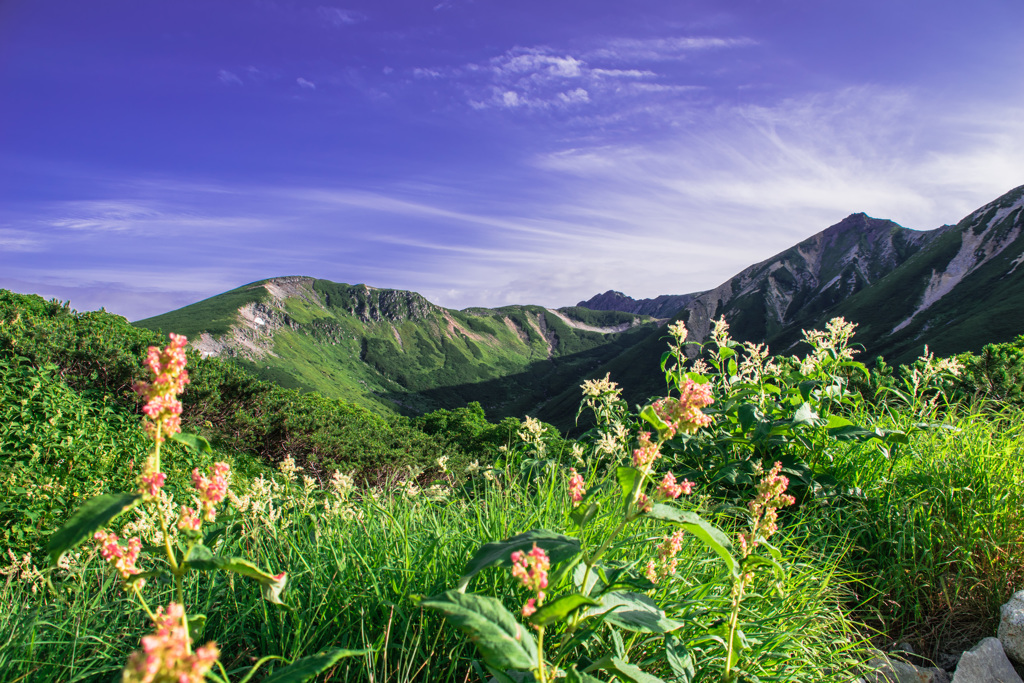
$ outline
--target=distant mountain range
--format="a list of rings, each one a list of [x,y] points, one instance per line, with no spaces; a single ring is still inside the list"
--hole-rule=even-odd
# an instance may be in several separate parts
[[[837,315],[859,324],[855,340],[864,346],[863,360],[883,355],[891,362],[908,362],[920,354],[925,344],[940,355],[979,349],[986,343],[1011,340],[1024,330],[1024,190],[1022,185],[972,213],[958,223],[927,231],[908,230],[891,221],[855,214],[707,291],[637,300],[612,290],[559,311],[529,305],[457,311],[438,307],[415,293],[297,277],[276,278],[253,283],[169,313],[137,322],[139,326],[187,334],[202,353],[234,357],[265,378],[296,388],[313,389],[378,409],[414,413],[479,400],[492,416],[531,414],[566,427],[575,413],[581,379],[610,372],[636,401],[664,389],[656,367],[665,342],[662,326],[670,320],[685,320],[692,340],[706,340],[713,320],[724,315],[736,339],[768,343],[774,353],[797,353],[802,330],[820,326]]]

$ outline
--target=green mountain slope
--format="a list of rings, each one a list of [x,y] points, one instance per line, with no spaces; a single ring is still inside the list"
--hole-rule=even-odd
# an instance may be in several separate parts
[[[498,309],[449,310],[435,305],[416,293],[298,277],[282,277],[253,283],[169,313],[135,323],[144,328],[187,334],[193,347],[206,355],[231,357],[260,376],[288,387],[312,390],[384,411],[412,414],[479,401],[494,416],[531,414],[562,388],[645,337],[655,325],[646,316],[568,308],[557,312],[536,306],[511,306]]]
[[[774,353],[797,352],[803,329],[820,328],[830,319],[839,315],[858,324],[856,341],[864,346],[867,361],[880,355],[901,364],[920,356],[925,344],[941,355],[980,350],[987,343],[1010,341],[1024,331],[1024,233],[1024,185],[973,212],[958,224],[924,232],[906,229],[893,222],[856,214],[783,252],[750,267],[711,290],[682,297],[690,299],[672,318],[686,322],[692,341],[708,340],[713,320],[725,315],[735,339],[767,343]],[[664,389],[655,362],[664,348],[663,333],[650,336],[594,371],[593,377],[608,372],[627,387],[627,398],[638,402]],[[628,298],[599,295],[588,302],[600,306],[635,308],[638,303]],[[552,400],[550,406],[569,403],[568,394]]]

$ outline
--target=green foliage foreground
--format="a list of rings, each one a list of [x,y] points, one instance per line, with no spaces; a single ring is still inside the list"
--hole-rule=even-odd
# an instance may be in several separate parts
[[[686,362],[679,333],[663,363],[673,401],[705,383],[714,389],[706,427],[670,434],[671,406],[661,401],[639,412],[627,409],[611,383],[590,383],[585,399],[599,426],[574,445],[547,438],[550,430],[528,419],[519,446],[501,450],[473,407],[423,420],[435,439],[447,428],[460,433],[434,451],[390,463],[393,475],[408,465],[425,470],[421,477],[364,478],[359,489],[339,469],[320,486],[322,461],[272,457],[281,466],[271,470],[257,447],[245,455],[216,430],[211,454],[168,441],[163,448],[169,515],[196,495],[186,473],[224,459],[235,473],[230,495],[201,540],[218,558],[245,557],[255,566],[287,570],[284,607],[268,603],[263,585],[235,572],[164,573],[165,562],[142,559],[140,569],[153,573],[145,590],[152,605],[178,600],[205,617],[199,642],[216,641],[226,678],[240,681],[259,659],[269,657],[250,680],[282,680],[287,662],[306,662],[306,673],[321,669],[326,680],[405,681],[550,680],[557,672],[581,681],[840,680],[853,678],[868,636],[910,638],[927,654],[962,637],[965,645],[991,631],[996,606],[1023,584],[1024,422],[1018,411],[961,413],[948,403],[949,367],[891,384],[872,405],[853,388],[865,371],[849,358],[847,329],[839,325],[809,339],[813,350],[805,359],[768,359],[760,348],[731,341],[723,325],[705,348],[708,367]],[[79,681],[115,679],[152,624],[90,543],[68,552],[50,569],[40,549],[83,499],[112,490],[132,491],[151,444],[109,384],[94,392],[63,369],[37,334],[37,354],[25,354],[27,332],[6,335],[21,342],[17,353],[4,354],[0,433],[2,512],[9,553],[0,596],[0,668],[6,680]],[[774,536],[747,505],[776,461],[797,504],[780,508]],[[164,541],[154,508],[137,506],[114,520],[112,530],[153,547]],[[535,545],[547,556],[546,585],[523,585],[521,568]],[[655,498],[669,472],[694,484],[692,496]],[[428,461],[434,453],[455,453],[461,461]],[[221,425],[233,423],[229,404],[214,402],[223,412]],[[523,619],[518,615],[531,598],[538,610]],[[681,527],[677,551],[669,542]]]

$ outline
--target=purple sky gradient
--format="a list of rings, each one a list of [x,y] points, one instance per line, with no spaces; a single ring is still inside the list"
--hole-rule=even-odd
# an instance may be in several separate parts
[[[564,306],[613,287],[637,298],[709,289],[739,271],[860,210],[920,230],[955,221],[1024,181],[1024,6],[1019,0],[705,0],[465,0],[317,2],[262,0],[5,0],[0,3],[0,287],[70,300],[78,310],[105,308],[138,320],[253,281],[282,274],[416,290],[438,304],[456,308],[524,303]]]

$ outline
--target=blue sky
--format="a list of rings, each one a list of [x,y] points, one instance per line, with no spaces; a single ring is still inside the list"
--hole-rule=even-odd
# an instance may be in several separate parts
[[[252,281],[283,274],[418,291],[436,303],[455,308],[523,303],[565,306],[612,288],[638,298],[703,290],[859,210],[920,230],[951,223],[1024,181],[1024,3],[1017,0],[615,0],[383,0],[331,3],[326,0],[3,0],[0,4],[0,287],[70,300],[79,311],[103,307],[132,319],[157,314]]]

